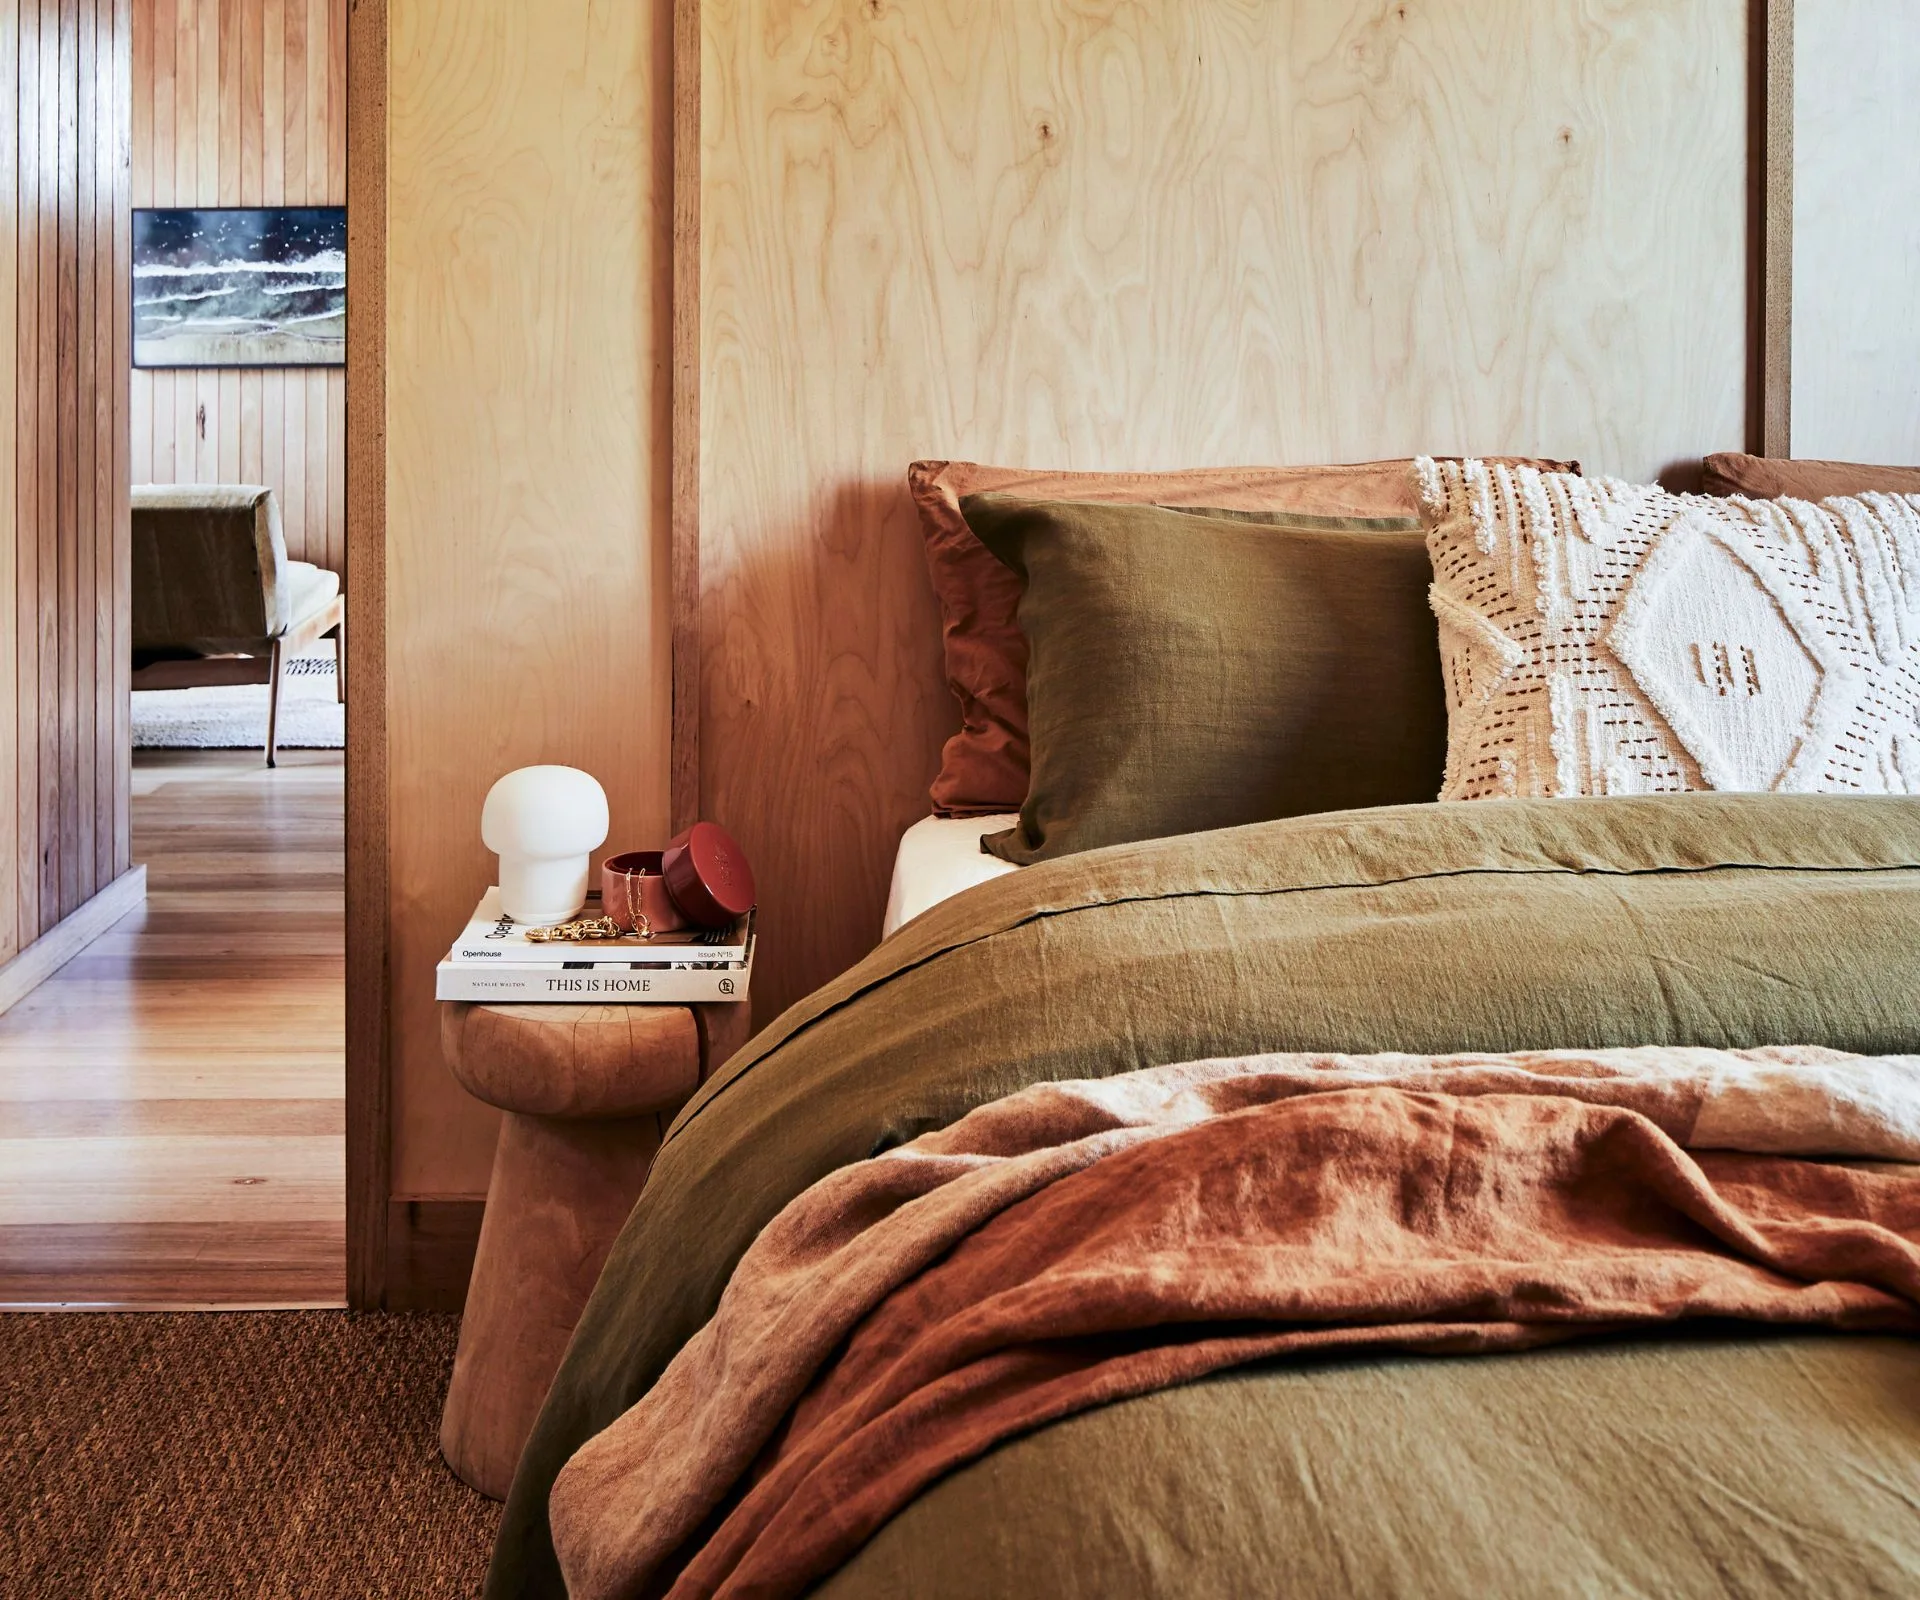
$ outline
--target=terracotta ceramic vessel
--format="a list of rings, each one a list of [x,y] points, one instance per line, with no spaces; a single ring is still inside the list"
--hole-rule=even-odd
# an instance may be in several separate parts
[[[674,902],[689,922],[704,928],[724,928],[755,906],[755,886],[752,872],[740,847],[726,831],[713,822],[697,822],[671,841],[662,855],[662,872]]]
[[[663,851],[629,851],[607,858],[602,867],[602,909],[624,932],[636,931],[635,910],[644,915],[654,933],[688,928],[719,929],[728,927],[755,905],[755,887],[751,869],[735,840],[715,823],[698,822],[675,837]]]
[[[670,895],[662,868],[662,851],[630,851],[607,858],[602,867],[602,909],[624,932],[636,932],[635,909],[645,916],[653,933],[683,929],[689,925]]]

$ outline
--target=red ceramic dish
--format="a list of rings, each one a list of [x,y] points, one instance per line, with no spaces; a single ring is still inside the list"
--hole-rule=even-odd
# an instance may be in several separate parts
[[[756,905],[753,873],[738,845],[724,829],[712,822],[698,822],[674,838],[663,853],[662,864],[666,887],[684,916],[695,925],[708,928],[724,927]]]

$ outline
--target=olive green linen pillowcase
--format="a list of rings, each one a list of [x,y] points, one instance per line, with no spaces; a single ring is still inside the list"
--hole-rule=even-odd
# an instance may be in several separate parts
[[[1332,518],[1281,512],[1198,511],[1079,501],[1038,501],[988,494],[963,498],[960,507],[974,535],[1022,580],[1019,622],[1030,648],[1027,693],[1032,745],[1032,781],[1017,826],[982,840],[989,854],[1023,865],[1108,845],[1308,813],[1434,800],[1444,769],[1446,723],[1436,622],[1427,602],[1432,570],[1418,523],[1410,518]]]

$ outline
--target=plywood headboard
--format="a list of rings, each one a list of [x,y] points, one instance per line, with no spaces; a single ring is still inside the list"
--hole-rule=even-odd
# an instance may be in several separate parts
[[[942,685],[937,620],[902,473],[917,455],[1084,468],[1355,460],[1432,450],[1576,455],[1599,470],[1650,477],[1675,458],[1744,443],[1748,344],[1748,8],[1743,0],[1642,0],[1605,9],[1529,0],[1251,7],[1228,0],[1103,8],[1052,0],[791,7],[778,0],[682,0],[678,13],[674,550],[685,590],[677,615],[676,815],[699,810],[738,832],[764,890],[757,1014],[763,1020],[851,962],[875,941],[897,834],[926,810],[925,788],[956,712]]]

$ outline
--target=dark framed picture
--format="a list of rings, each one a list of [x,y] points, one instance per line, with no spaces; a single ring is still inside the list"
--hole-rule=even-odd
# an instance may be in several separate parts
[[[332,366],[345,364],[346,216],[345,208],[136,209],[133,213],[133,363],[138,368]]]

